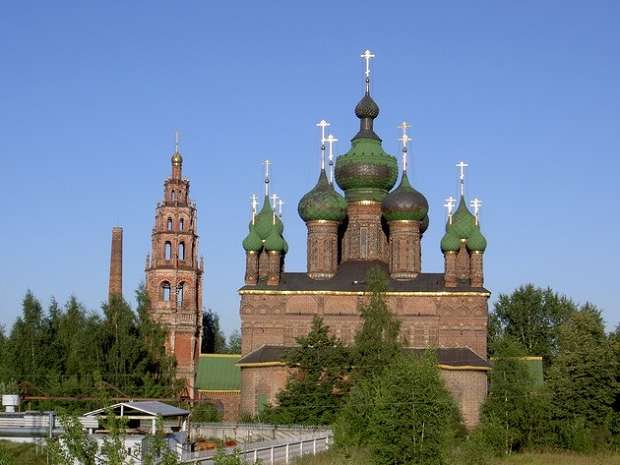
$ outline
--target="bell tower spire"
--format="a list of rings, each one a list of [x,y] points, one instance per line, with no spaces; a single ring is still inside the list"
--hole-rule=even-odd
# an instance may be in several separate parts
[[[203,263],[198,253],[197,214],[196,206],[189,196],[190,181],[181,175],[182,158],[179,152],[179,136],[177,131],[175,139],[175,151],[171,159],[172,171],[171,175],[164,183],[164,200],[157,204],[155,223],[152,232],[152,249],[146,263],[146,287],[150,302],[150,312],[153,319],[167,328],[166,350],[177,359],[177,377],[186,381],[187,395],[193,398],[196,394],[195,387],[196,370],[200,352],[202,333],[202,285]]]

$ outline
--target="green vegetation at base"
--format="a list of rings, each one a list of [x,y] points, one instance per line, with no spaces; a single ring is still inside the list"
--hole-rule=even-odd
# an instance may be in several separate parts
[[[16,443],[2,440],[0,443],[0,465],[47,465],[47,461],[46,448],[27,443]]]
[[[488,465],[618,465],[620,462],[620,454],[614,453],[582,454],[567,452],[559,452],[526,452],[492,460]],[[337,451],[331,451],[314,456],[308,455],[295,462],[298,465],[373,465],[367,453],[363,451],[358,451],[352,455],[345,455],[341,452]],[[462,459],[455,455],[449,458],[448,465],[463,465]]]
[[[175,359],[165,353],[165,330],[149,318],[149,300],[143,288],[137,292],[138,307],[135,312],[121,297],[115,296],[102,306],[101,315],[86,310],[73,296],[63,308],[53,300],[46,312],[32,293],[28,292],[23,301],[22,315],[16,320],[7,337],[0,328],[0,383],[11,384],[17,387],[21,395],[53,398],[26,402],[23,409],[51,410],[79,414],[108,404],[111,397],[175,398],[182,386],[175,377]],[[53,400],[54,396],[84,400]]]

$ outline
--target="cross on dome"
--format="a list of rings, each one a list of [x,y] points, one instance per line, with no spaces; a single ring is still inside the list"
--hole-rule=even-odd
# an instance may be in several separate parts
[[[369,93],[370,71],[370,60],[376,56],[371,52],[371,51],[367,49],[360,56],[364,61],[365,59],[365,77],[366,89],[366,93]]]
[[[264,172],[265,193],[265,196],[268,197],[269,195],[269,184],[270,180],[269,173],[269,166],[273,163],[268,160],[268,159],[263,161],[264,167],[265,167]]]
[[[325,170],[325,140],[326,142],[325,133],[325,128],[330,126],[330,123],[325,120],[320,120],[316,125],[316,126],[321,128],[321,170]]]
[[[330,176],[330,183],[333,184],[334,172],[333,168],[334,164],[334,158],[333,149],[334,143],[338,141],[339,140],[332,135],[334,134],[329,134],[327,138],[325,140],[329,145],[329,154]]]
[[[470,205],[473,209],[476,222],[477,225],[479,221],[479,214],[480,208],[482,205],[482,201],[476,197],[470,203]]]
[[[444,201],[447,202],[443,205],[446,209],[447,208],[448,218],[450,225],[452,222],[452,214],[454,207],[456,203],[456,199],[451,196],[450,196]]]
[[[283,207],[284,202],[281,198],[277,200],[278,206],[278,214],[281,218],[282,216],[283,210],[282,206]]]
[[[256,194],[252,194],[251,199],[251,204],[252,220],[252,224],[255,224],[255,218],[257,210],[258,203]]]
[[[275,224],[276,216],[277,202],[278,198],[277,194],[273,193],[271,196],[272,204],[271,203],[272,209],[272,223]]]
[[[460,172],[459,178],[460,186],[460,195],[464,197],[464,184],[465,172],[465,168],[469,166],[468,164],[463,161],[461,161],[455,165],[457,166],[455,167],[459,168]]]
[[[177,129],[175,132],[175,152],[178,153],[179,153],[180,135],[179,131]]]
[[[403,121],[398,127],[398,128],[402,129],[403,135],[403,136],[407,134],[407,129],[411,127],[411,126],[407,121]]]

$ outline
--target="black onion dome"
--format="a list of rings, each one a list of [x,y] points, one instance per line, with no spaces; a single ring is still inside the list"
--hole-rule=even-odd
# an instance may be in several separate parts
[[[378,117],[380,110],[376,103],[368,93],[366,93],[356,106],[355,109],[355,115],[360,119],[366,118],[375,119]]]
[[[406,220],[423,221],[427,215],[429,207],[427,200],[424,196],[410,185],[406,172],[402,176],[400,185],[392,192],[386,196],[382,204],[384,218],[388,221],[398,221]]]
[[[319,178],[317,183],[313,189],[303,196],[298,205],[298,212],[301,218],[306,222],[316,220],[321,220],[342,221],[346,215],[346,200],[339,194],[335,190],[328,180],[326,175],[325,170],[321,170]]]

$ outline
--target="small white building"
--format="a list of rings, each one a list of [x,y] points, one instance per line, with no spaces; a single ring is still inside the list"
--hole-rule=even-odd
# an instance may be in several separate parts
[[[180,459],[191,450],[188,433],[188,419],[190,412],[158,401],[139,401],[137,402],[122,402],[84,414],[83,418],[96,418],[98,427],[88,427],[88,432],[97,443],[100,450],[109,432],[105,428],[105,418],[111,413],[118,417],[126,418],[126,428],[123,440],[125,449],[129,457],[127,463],[139,465],[143,463],[144,456],[149,447],[152,437],[157,431],[159,418],[163,423],[164,440],[168,448]]]

